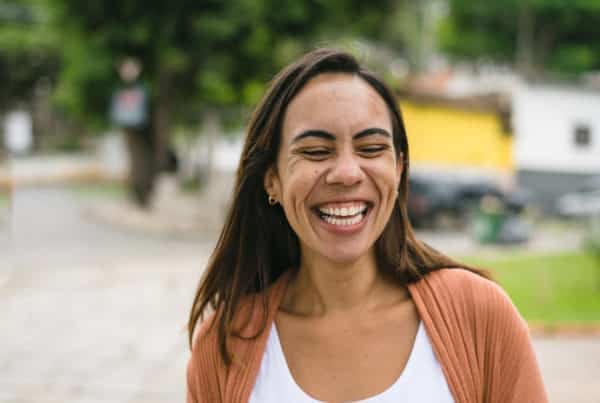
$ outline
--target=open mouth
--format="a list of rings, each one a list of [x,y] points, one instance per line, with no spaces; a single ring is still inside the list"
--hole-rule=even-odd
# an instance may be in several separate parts
[[[320,219],[330,224],[343,227],[355,225],[363,221],[370,209],[370,204],[365,202],[352,202],[354,203],[332,204],[327,204],[315,207],[315,210]]]

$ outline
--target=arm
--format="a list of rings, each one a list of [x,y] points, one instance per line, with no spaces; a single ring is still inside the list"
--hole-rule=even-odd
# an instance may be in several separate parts
[[[546,403],[548,399],[531,340],[527,324],[520,315],[505,292],[496,284],[488,283],[487,313],[485,318],[486,328],[484,388],[485,401],[491,403]]]
[[[193,348],[187,365],[186,376],[187,385],[186,400],[187,403],[216,403],[221,401],[222,380],[225,373],[225,369],[218,352],[218,347],[216,333],[216,327],[211,326],[214,316],[212,313],[206,320],[201,323],[193,340]]]
[[[200,403],[195,393],[197,387],[196,383],[194,379],[194,374],[197,372],[194,364],[193,357],[190,357],[187,367],[186,374],[187,382],[186,403]]]

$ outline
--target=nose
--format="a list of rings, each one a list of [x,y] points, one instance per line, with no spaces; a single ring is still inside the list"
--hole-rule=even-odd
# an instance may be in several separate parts
[[[345,152],[340,154],[334,159],[332,161],[332,165],[325,179],[327,184],[338,184],[346,186],[351,186],[361,182],[364,177],[364,173],[360,164],[359,157],[350,152]]]

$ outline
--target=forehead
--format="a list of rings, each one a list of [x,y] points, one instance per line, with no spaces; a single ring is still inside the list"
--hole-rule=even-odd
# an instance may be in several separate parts
[[[383,99],[365,80],[358,76],[346,73],[325,73],[317,76],[309,81],[306,85],[292,100],[287,108],[283,123],[283,132],[284,138],[305,130],[314,129],[320,129],[330,131],[335,135],[352,134],[369,127],[378,127],[386,129],[391,132],[391,122],[388,109]]]

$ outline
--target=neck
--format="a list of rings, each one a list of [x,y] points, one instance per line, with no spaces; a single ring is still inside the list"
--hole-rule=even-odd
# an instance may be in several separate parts
[[[374,301],[374,297],[381,297],[381,292],[387,288],[378,271],[374,251],[354,261],[342,263],[334,262],[322,257],[303,253],[298,274],[291,282],[282,303],[282,309],[304,316],[323,316],[336,312],[340,313],[353,311],[365,307]]]

